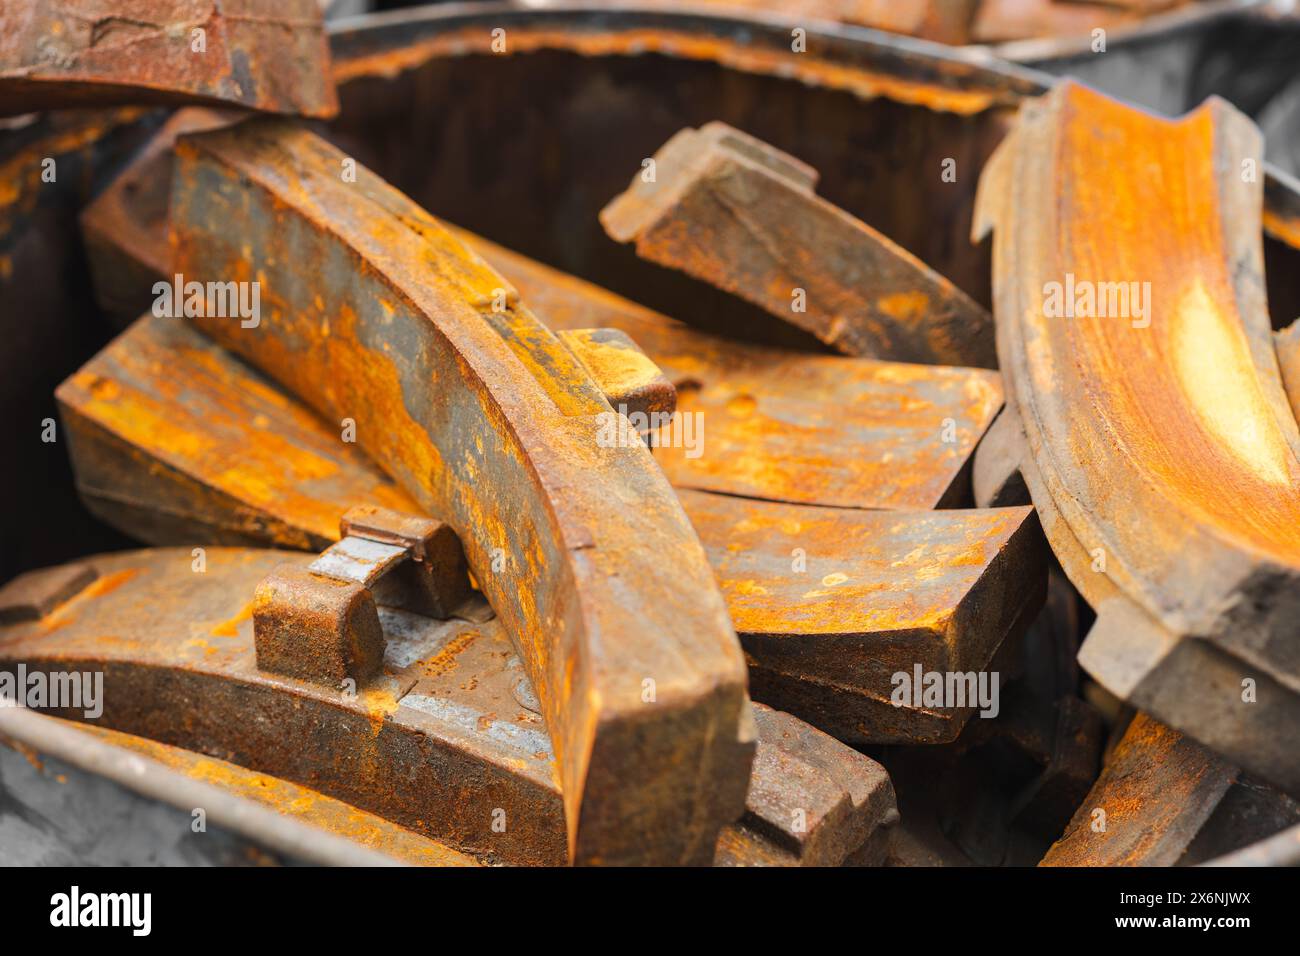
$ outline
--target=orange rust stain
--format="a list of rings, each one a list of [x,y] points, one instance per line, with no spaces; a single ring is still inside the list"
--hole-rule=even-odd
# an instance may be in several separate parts
[[[82,599],[94,599],[113,592],[140,574],[143,569],[139,568],[128,568],[96,578],[78,597]]]
[[[212,636],[223,637],[237,637],[239,625],[251,619],[256,601],[249,601],[235,617],[213,627],[210,632]]]

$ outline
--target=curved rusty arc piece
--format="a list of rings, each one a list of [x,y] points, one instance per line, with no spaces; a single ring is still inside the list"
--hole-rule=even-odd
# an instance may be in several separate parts
[[[322,11],[316,0],[167,0],[65,0],[56,4],[38,0],[7,0],[4,22],[0,24],[0,116],[38,110],[126,103],[222,103],[270,112],[328,119],[338,113]]]
[[[976,233],[996,225],[993,257],[999,353],[1010,405],[1020,417],[1033,469],[1025,473],[1034,495],[1062,520],[1043,523],[1057,550],[1106,556],[1103,573],[1067,562],[1075,584],[1096,607],[1116,588],[1174,635],[1207,638],[1276,678],[1294,681],[1300,664],[1293,631],[1298,602],[1285,594],[1300,578],[1300,436],[1283,390],[1265,306],[1260,221],[1261,185],[1237,174],[1243,159],[1259,156],[1262,145],[1253,124],[1222,101],[1213,101],[1176,122],[1139,112],[1073,83],[1064,83],[1037,103],[1027,104],[1016,129],[987,166],[977,204]],[[1052,538],[1053,528],[1068,529],[1074,541]]]
[[[361,167],[350,182],[344,155],[309,133],[282,122],[262,121],[178,140],[171,223],[175,272],[193,282],[259,282],[262,315],[255,329],[230,318],[197,318],[201,328],[309,402],[329,420],[354,422],[358,443],[429,512],[444,516],[461,537],[475,577],[511,633],[540,696],[560,764],[572,855],[576,862],[708,863],[720,827],[740,815],[754,746],[743,659],[701,546],[669,487],[644,447],[611,447],[599,437],[612,412],[575,357],[521,305],[511,287],[418,207]]]

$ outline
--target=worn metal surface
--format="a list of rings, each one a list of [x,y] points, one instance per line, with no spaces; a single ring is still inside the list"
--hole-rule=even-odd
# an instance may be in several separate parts
[[[0,709],[0,778],[11,810],[0,823],[0,863],[44,865],[274,865],[282,862],[353,866],[393,865],[475,866],[475,859],[318,792],[208,756],[88,724],[73,724],[26,709]]]
[[[837,866],[854,856],[877,850],[883,856],[883,842],[899,819],[893,788],[884,767],[788,714],[756,704],[755,719],[758,729],[758,746],[744,815],[737,825],[727,828],[719,839],[716,865],[772,865]]]
[[[190,750],[307,787],[484,860],[524,864],[560,864],[567,858],[567,839],[556,763],[541,716],[518,703],[513,691],[522,674],[512,649],[497,622],[437,621],[389,608],[380,609],[386,644],[383,674],[351,691],[264,673],[255,666],[252,599],[258,583],[283,562],[305,567],[312,556],[279,551],[205,548],[203,572],[196,571],[191,547],[117,553],[88,560],[99,574],[90,586],[45,617],[0,628],[0,666],[12,673],[20,662],[33,671],[103,671],[103,713],[95,724]],[[63,711],[59,715],[84,720],[83,711]]]
[[[573,859],[579,862],[709,862],[718,828],[738,814],[753,744],[743,658],[698,541],[645,447],[606,447],[597,434],[611,408],[574,358],[489,268],[410,201],[359,166],[355,183],[343,181],[344,156],[311,134],[282,123],[259,122],[178,140],[171,209],[174,268],[195,281],[259,280],[263,318],[255,330],[219,317],[198,320],[207,332],[269,373],[332,420],[355,420],[357,441],[423,505],[457,530],[476,580],[515,640],[539,694],[560,764]]]
[[[1238,770],[1219,756],[1141,712],[1134,717],[1098,779],[1063,834],[1041,861],[1041,866],[1158,866],[1176,863],[1233,782]]]
[[[0,36],[0,114],[18,114],[38,110],[121,103],[225,102],[253,109],[325,118],[337,113],[337,100],[329,70],[329,53],[320,8],[316,0],[79,0],[61,0],[57,5],[39,0],[8,0]]]
[[[145,316],[58,388],[59,413],[82,499],[93,513],[142,540],[153,542],[201,541],[222,544],[269,544],[318,551],[337,538],[339,517],[355,504],[370,503],[410,513],[420,508],[407,493],[375,469],[360,450],[307,409],[178,318]]]
[[[1002,403],[1001,385],[996,373],[975,369],[935,367],[817,355],[764,347],[704,333],[462,230],[454,233],[502,272],[553,330],[604,327],[626,331],[677,388],[677,412],[703,418],[703,453],[694,456],[686,447],[659,447],[655,458],[674,485],[753,498],[857,508],[918,509],[962,505],[969,496],[967,462]]]
[[[922,662],[925,670],[982,668],[1002,641],[1022,629],[1041,603],[1045,549],[1030,508],[971,511],[893,512],[792,506],[678,488],[679,499],[700,538],[749,658],[751,676],[761,698],[849,739],[871,741],[951,739],[969,712],[947,713],[890,704],[891,674]],[[153,341],[148,364],[131,354],[158,321],[148,316],[110,348],[118,368],[145,375],[149,363],[182,381],[206,381],[202,403],[178,401],[172,421],[192,437],[188,446],[169,445],[165,458],[153,445],[137,444],[113,477],[123,486],[136,489],[142,501],[168,500],[179,510],[163,519],[117,513],[118,524],[144,541],[160,544],[221,540],[188,514],[208,504],[181,498],[170,477],[173,470],[202,487],[221,486],[230,470],[216,463],[225,456],[198,451],[225,448],[233,458],[271,432],[287,447],[316,447],[321,461],[346,466],[346,443],[332,443],[326,426],[285,396],[258,428],[251,425],[259,412],[242,406],[252,372],[231,355],[214,348],[204,352],[202,367],[191,368],[193,353],[184,347],[169,351]],[[258,488],[262,497],[282,503],[277,513],[283,525],[265,525],[265,544],[305,534],[318,508],[293,513],[305,494],[284,472],[266,471]],[[208,512],[212,527],[230,526],[240,510],[254,510],[257,502],[235,483],[227,483],[230,515]],[[136,387],[97,358],[99,391],[129,395]],[[75,465],[84,483],[105,469],[94,447],[83,451],[74,443]],[[225,432],[209,426],[204,408],[221,407],[242,430]],[[172,339],[200,338],[195,332],[169,330]]]
[[[171,186],[172,150],[176,135],[225,125],[242,115],[232,110],[223,111],[200,107],[187,107],[175,111],[122,171],[81,212],[79,220],[94,285],[96,303],[123,326],[152,307],[154,282],[169,274],[170,254],[166,241],[167,211]]]
[[[993,227],[999,351],[1011,410],[1024,426],[1027,456],[1021,469],[1049,538],[1069,577],[1099,613],[1098,623],[1081,651],[1081,663],[1108,689],[1291,791],[1300,786],[1300,755],[1283,740],[1298,723],[1297,588],[1300,578],[1300,437],[1279,376],[1264,296],[1258,180],[1220,172],[1259,155],[1261,143],[1251,123],[1219,100],[1176,122],[1139,112],[1069,82],[1024,109],[1018,127],[985,170],[976,228]],[[1072,299],[1070,315],[1051,306],[1051,282]],[[1118,288],[1134,294],[1127,312],[1115,295]],[[1258,682],[1258,704],[1246,690]]]
[[[815,195],[816,170],[727,124],[711,123],[698,130],[683,129],[654,154],[652,169],[643,169],[600,214],[607,233],[618,242],[634,242],[638,256],[681,271],[751,301],[779,319],[797,325],[843,354],[917,362],[993,367],[992,317],[958,288],[876,230]]]
[[[613,409],[629,416],[640,415],[649,423],[654,415],[671,415],[676,406],[676,392],[674,386],[654,363],[625,332],[615,329],[558,330],[557,337],[578,359]]]
[[[753,502],[728,496],[680,490],[682,501],[706,548],[746,652],[754,698],[791,712],[841,739],[857,743],[934,742],[954,739],[975,708],[940,709],[893,704],[894,674],[976,672],[986,669],[1003,640],[1020,635],[1043,603],[1046,553],[1031,508],[905,513],[835,509]]]
[[[915,509],[961,505],[969,498],[968,461],[1002,401],[1000,379],[992,372],[829,357],[756,346],[703,333],[462,230],[451,228],[452,234],[499,269],[544,322],[559,335],[593,328],[623,331],[651,360],[674,388],[682,416],[702,416],[699,450],[672,442],[656,449],[656,459],[674,485],[758,498],[849,507]],[[240,384],[220,400],[197,393],[217,386],[211,374],[176,373],[176,384],[160,387],[149,380],[158,367],[125,352],[141,348],[156,358],[159,349],[178,349],[208,364],[221,362],[219,351],[203,338],[189,335],[173,320],[147,318],[60,389],[63,416],[74,432],[108,431],[167,460],[176,458],[177,434],[198,425],[182,408],[174,425],[161,399],[172,389],[182,389],[180,404],[207,408],[201,417],[239,428],[238,416],[219,407],[242,393],[265,394],[262,377],[238,365]],[[283,485],[290,498],[260,494],[258,513],[224,530],[234,536],[251,521],[280,521],[302,501],[295,483],[330,507],[318,508],[309,543],[279,528],[273,538],[221,538],[230,544],[268,540],[297,547],[322,548],[331,520],[353,496],[405,511],[413,507],[403,491],[380,479],[367,482],[350,467],[356,447],[346,446],[336,471],[281,443],[244,466],[244,459],[227,460],[224,469],[203,469],[219,479],[213,490],[248,498],[259,480]],[[82,491],[96,513],[118,524],[133,492],[125,480],[99,471],[73,435]],[[288,434],[276,409],[262,401],[252,415],[267,433]],[[121,391],[91,397],[86,390],[96,375],[115,379]],[[650,392],[666,399],[660,382]],[[152,414],[134,411],[143,402]],[[320,440],[306,450],[319,453]]]

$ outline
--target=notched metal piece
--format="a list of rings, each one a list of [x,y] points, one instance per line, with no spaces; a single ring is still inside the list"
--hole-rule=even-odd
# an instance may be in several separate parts
[[[677,132],[654,157],[653,175],[638,174],[627,191],[609,203],[599,215],[607,233],[618,242],[636,242],[637,255],[688,274],[748,300],[776,317],[811,333],[844,354],[917,362],[995,368],[991,316],[956,286],[871,227],[812,193],[817,174],[798,160],[757,139],[719,122]]]
[[[899,818],[893,787],[884,767],[789,714],[755,704],[758,745],[745,813],[738,824],[725,830],[719,841],[716,865],[767,865],[838,866],[850,860],[859,865],[874,865],[883,859],[886,837]]]

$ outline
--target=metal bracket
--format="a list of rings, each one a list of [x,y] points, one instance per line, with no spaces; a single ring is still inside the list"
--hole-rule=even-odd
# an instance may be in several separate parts
[[[257,662],[260,669],[334,687],[349,679],[360,683],[375,676],[381,671],[385,643],[376,605],[394,606],[429,617],[446,618],[470,594],[466,559],[453,529],[439,521],[370,506],[358,506],[345,513],[340,522],[340,538],[307,567],[284,563],[257,586],[253,617]]]

